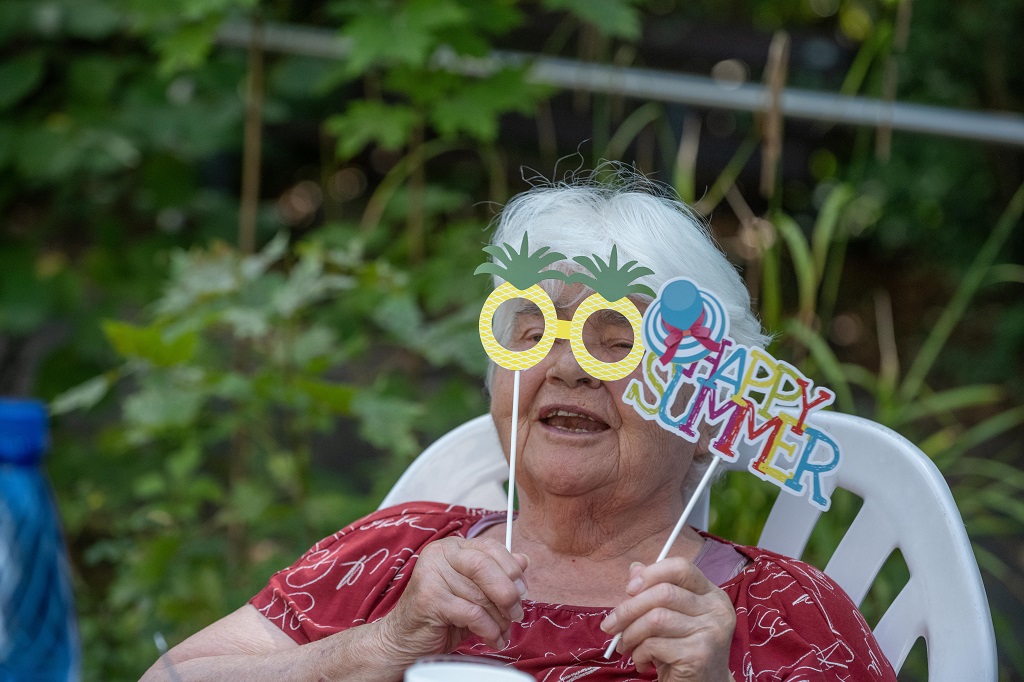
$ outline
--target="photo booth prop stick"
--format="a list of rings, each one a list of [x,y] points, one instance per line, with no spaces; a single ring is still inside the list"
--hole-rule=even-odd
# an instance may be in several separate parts
[[[750,472],[797,496],[810,491],[809,503],[826,512],[831,500],[824,494],[820,478],[834,472],[842,459],[838,444],[807,421],[812,411],[830,405],[836,396],[826,388],[816,387],[791,364],[776,359],[762,349],[738,344],[728,336],[730,321],[720,300],[687,278],[676,278],[665,283],[643,318],[643,340],[650,351],[645,360],[644,383],[632,380],[622,398],[644,417],[695,444],[700,437],[699,424],[721,425],[709,444],[713,459],[689,500],[656,561],[664,560],[721,462],[737,460],[736,444],[740,436],[752,444],[761,443],[761,450],[749,465]],[[676,417],[671,413],[685,385],[693,388],[684,410]],[[646,403],[643,384],[658,398],[655,404]],[[604,654],[608,659],[622,636],[615,636]],[[658,373],[667,366],[668,374]]]
[[[617,248],[613,247],[607,262],[597,256],[579,256],[572,259],[590,272],[568,272],[546,269],[566,257],[545,246],[530,253],[528,234],[524,234],[519,250],[507,243],[501,247],[487,246],[483,250],[495,259],[478,267],[474,274],[491,274],[506,280],[487,297],[479,318],[479,334],[488,356],[498,365],[514,372],[506,533],[506,549],[511,552],[511,536],[517,451],[520,372],[535,366],[548,355],[556,339],[568,339],[574,356],[585,372],[600,380],[613,381],[626,377],[637,367],[645,353],[640,331],[643,318],[634,303],[627,298],[629,294],[642,293],[653,296],[653,291],[644,285],[634,283],[635,279],[653,273],[650,269],[636,266],[636,260],[619,266]],[[602,309],[616,311],[628,319],[633,331],[633,346],[623,359],[609,362],[594,357],[586,347],[583,334],[587,320]],[[501,304],[514,299],[524,299],[536,305],[544,321],[544,330],[539,340],[531,346],[519,349],[503,347],[494,334],[494,316]],[[559,320],[554,303],[539,283],[547,279],[583,284],[595,290],[578,307],[571,321]]]

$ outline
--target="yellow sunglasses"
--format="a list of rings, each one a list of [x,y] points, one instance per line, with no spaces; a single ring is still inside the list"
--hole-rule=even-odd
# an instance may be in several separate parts
[[[548,355],[556,339],[568,339],[576,360],[586,372],[599,380],[614,381],[629,375],[640,362],[645,352],[641,333],[642,317],[636,305],[626,296],[631,293],[647,293],[653,297],[653,292],[645,286],[631,283],[635,278],[654,272],[646,268],[635,268],[636,260],[618,267],[617,247],[613,247],[607,263],[599,257],[577,257],[573,259],[591,272],[568,273],[545,269],[554,262],[566,259],[563,255],[543,247],[530,254],[528,236],[524,235],[521,248],[518,252],[510,245],[485,247],[485,251],[494,256],[496,262],[486,263],[477,268],[476,273],[496,274],[506,280],[489,294],[481,311],[479,322],[479,331],[482,343],[490,359],[503,368],[515,371],[528,369],[538,364]],[[501,303],[519,298],[525,299],[535,304],[541,312],[545,323],[543,337],[532,347],[522,351],[509,350],[498,342],[493,331],[493,317]],[[621,313],[629,322],[633,331],[633,347],[624,359],[608,363],[593,356],[584,344],[583,331],[587,321],[594,314],[604,309]],[[582,283],[595,291],[580,304],[571,321],[558,319],[554,304],[549,295],[538,283],[545,279],[558,279],[571,283]]]

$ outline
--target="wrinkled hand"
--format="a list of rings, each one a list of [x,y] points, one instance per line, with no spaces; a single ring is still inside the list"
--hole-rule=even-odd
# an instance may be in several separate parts
[[[623,634],[618,651],[632,651],[632,657],[638,669],[653,665],[661,682],[705,681],[734,680],[728,668],[729,654],[736,618],[731,602],[724,592],[708,580],[696,566],[683,558],[670,558],[648,566],[637,563],[630,568],[630,581],[627,586],[628,597],[606,618],[601,627],[608,634]]]
[[[503,649],[508,642],[511,623],[524,617],[521,600],[526,591],[524,572],[528,563],[526,555],[509,553],[502,544],[490,539],[467,539],[451,537],[430,543],[422,550],[406,589],[393,610],[380,623],[389,655],[411,662],[422,656],[451,652],[472,632],[494,648]]]

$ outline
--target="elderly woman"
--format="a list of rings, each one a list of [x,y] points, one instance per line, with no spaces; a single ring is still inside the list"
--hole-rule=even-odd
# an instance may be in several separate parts
[[[517,466],[519,510],[512,527],[513,554],[504,549],[505,514],[424,502],[381,510],[317,543],[291,567],[278,572],[250,603],[181,643],[154,665],[143,679],[217,680],[398,680],[418,657],[449,652],[498,659],[543,680],[896,680],[854,603],[822,573],[803,563],[755,548],[738,546],[688,528],[680,534],[666,560],[653,564],[710,458],[706,437],[695,445],[645,419],[622,399],[627,385],[643,368],[618,381],[597,380],[582,369],[567,341],[558,340],[543,361],[521,373]],[[608,254],[615,245],[621,261],[635,260],[655,271],[641,280],[655,291],[668,279],[685,275],[723,300],[736,342],[761,346],[765,341],[740,278],[686,207],[635,180],[618,187],[581,183],[536,188],[513,199],[502,213],[493,243],[519,244],[528,231],[531,249],[546,246],[567,255]],[[593,316],[583,332],[588,351],[611,361],[626,356],[633,342],[630,324],[610,314]],[[517,309],[496,325],[506,348],[529,349],[543,334],[543,317],[521,298]],[[502,442],[508,448],[512,414],[512,372],[495,366],[490,373],[491,412]],[[544,282],[561,319],[570,319],[589,289],[550,278]],[[622,641],[609,660],[602,653],[617,633]],[[649,296],[630,296],[642,312],[650,303]]]

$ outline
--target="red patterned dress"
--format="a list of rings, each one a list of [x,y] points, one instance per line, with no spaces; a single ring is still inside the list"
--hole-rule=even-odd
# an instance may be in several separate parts
[[[695,563],[728,594],[735,608],[737,620],[730,656],[730,670],[737,681],[895,681],[895,675],[854,604],[830,578],[807,564],[760,549],[735,545],[708,537],[709,552],[702,552]],[[298,643],[304,644],[383,617],[393,608],[407,583],[421,549],[430,542],[450,536],[473,537],[493,512],[422,502],[381,510],[318,542],[292,566],[273,575],[267,586],[250,601],[262,614]],[[499,659],[545,682],[656,680],[655,674],[639,674],[630,657],[615,654],[607,661],[602,655],[611,639],[598,626],[613,607],[581,607],[523,600],[524,620],[512,624],[509,647],[498,652],[471,635],[454,653]]]

